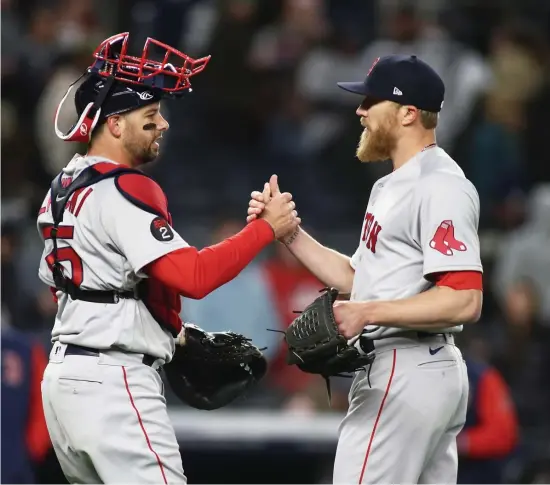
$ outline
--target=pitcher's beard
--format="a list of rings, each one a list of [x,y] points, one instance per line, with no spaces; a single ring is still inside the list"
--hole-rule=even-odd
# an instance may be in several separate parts
[[[357,158],[362,162],[372,162],[385,161],[391,159],[391,154],[394,150],[396,146],[396,140],[394,135],[388,127],[381,127],[374,132],[370,132],[365,129],[362,133],[356,152]]]

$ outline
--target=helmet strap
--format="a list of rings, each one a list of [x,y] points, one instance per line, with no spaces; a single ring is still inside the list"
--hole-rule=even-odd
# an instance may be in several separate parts
[[[62,106],[74,86],[87,72],[70,85],[66,93],[62,99],[57,109],[54,122],[56,135],[61,139],[65,141],[89,143],[92,133],[98,122],[101,112],[101,107],[112,88],[115,81],[114,77],[107,78],[105,84],[101,89],[93,103],[89,103],[83,111],[80,117],[73,127],[65,135],[58,127],[58,118]]]

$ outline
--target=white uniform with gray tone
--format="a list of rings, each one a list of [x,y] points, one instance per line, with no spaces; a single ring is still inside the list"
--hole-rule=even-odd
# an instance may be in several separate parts
[[[73,483],[186,483],[177,441],[167,413],[162,381],[156,369],[171,358],[175,347],[175,339],[155,321],[142,302],[134,299],[121,299],[116,305],[73,300],[59,291],[59,307],[52,333],[53,346],[42,384],[43,403],[47,425],[57,457],[68,480]],[[61,225],[74,227],[71,239],[57,239],[62,261],[69,277],[76,271],[82,275],[81,288],[85,290],[131,290],[146,275],[140,270],[149,263],[170,252],[189,245],[173,230],[166,242],[153,235],[152,229],[155,216],[130,203],[116,189],[113,178],[109,178],[71,196]],[[107,160],[90,157],[75,156],[66,169],[66,175],[76,177],[85,167]],[[104,350],[99,357],[65,354],[67,343],[97,349],[119,348],[125,351]],[[52,240],[47,238],[38,276],[47,284],[54,287],[52,275],[45,258],[52,252]],[[38,230],[53,223],[48,193],[38,219]],[[144,353],[157,358],[152,367],[142,363]]]
[[[370,371],[370,385],[367,371],[357,372],[350,393],[350,408],[341,425],[334,471],[334,483],[454,483],[457,477],[457,462],[456,437],[465,422],[468,394],[467,371],[460,352],[453,344],[453,334],[462,330],[460,326],[445,330],[445,335],[425,335],[396,328],[367,326],[366,330],[374,342],[377,355]],[[429,274],[451,271],[482,271],[478,234],[479,200],[477,192],[459,167],[440,147],[426,149],[394,172],[380,179],[373,187],[360,236],[359,246],[351,261],[355,274],[351,299],[358,301],[403,299],[430,289],[434,285],[425,278]]]

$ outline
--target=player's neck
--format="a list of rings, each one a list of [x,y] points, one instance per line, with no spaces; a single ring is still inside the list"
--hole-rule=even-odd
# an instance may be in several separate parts
[[[113,161],[133,168],[135,164],[132,158],[123,147],[115,146],[107,146],[101,143],[94,143],[88,150],[86,155],[92,157],[102,157]]]
[[[432,130],[419,137],[409,138],[402,138],[398,144],[392,156],[392,159],[394,170],[398,169],[422,151],[430,148],[436,145],[435,134]]]

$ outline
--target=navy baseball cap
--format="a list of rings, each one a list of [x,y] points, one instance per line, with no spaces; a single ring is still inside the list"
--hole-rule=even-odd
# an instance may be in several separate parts
[[[102,104],[100,116],[98,120],[98,125],[112,115],[125,113],[159,101],[164,97],[162,91],[150,87],[124,83],[114,80],[113,85]],[[106,83],[106,79],[92,72],[87,79],[79,86],[75,94],[75,107],[79,118],[88,104],[93,103]]]
[[[341,82],[337,83],[339,87],[350,92],[381,100],[393,101],[402,105],[411,105],[423,110],[434,112],[440,112],[444,99],[445,87],[441,77],[426,63],[415,56],[393,55],[377,58],[370,69],[365,80],[361,82]]]

